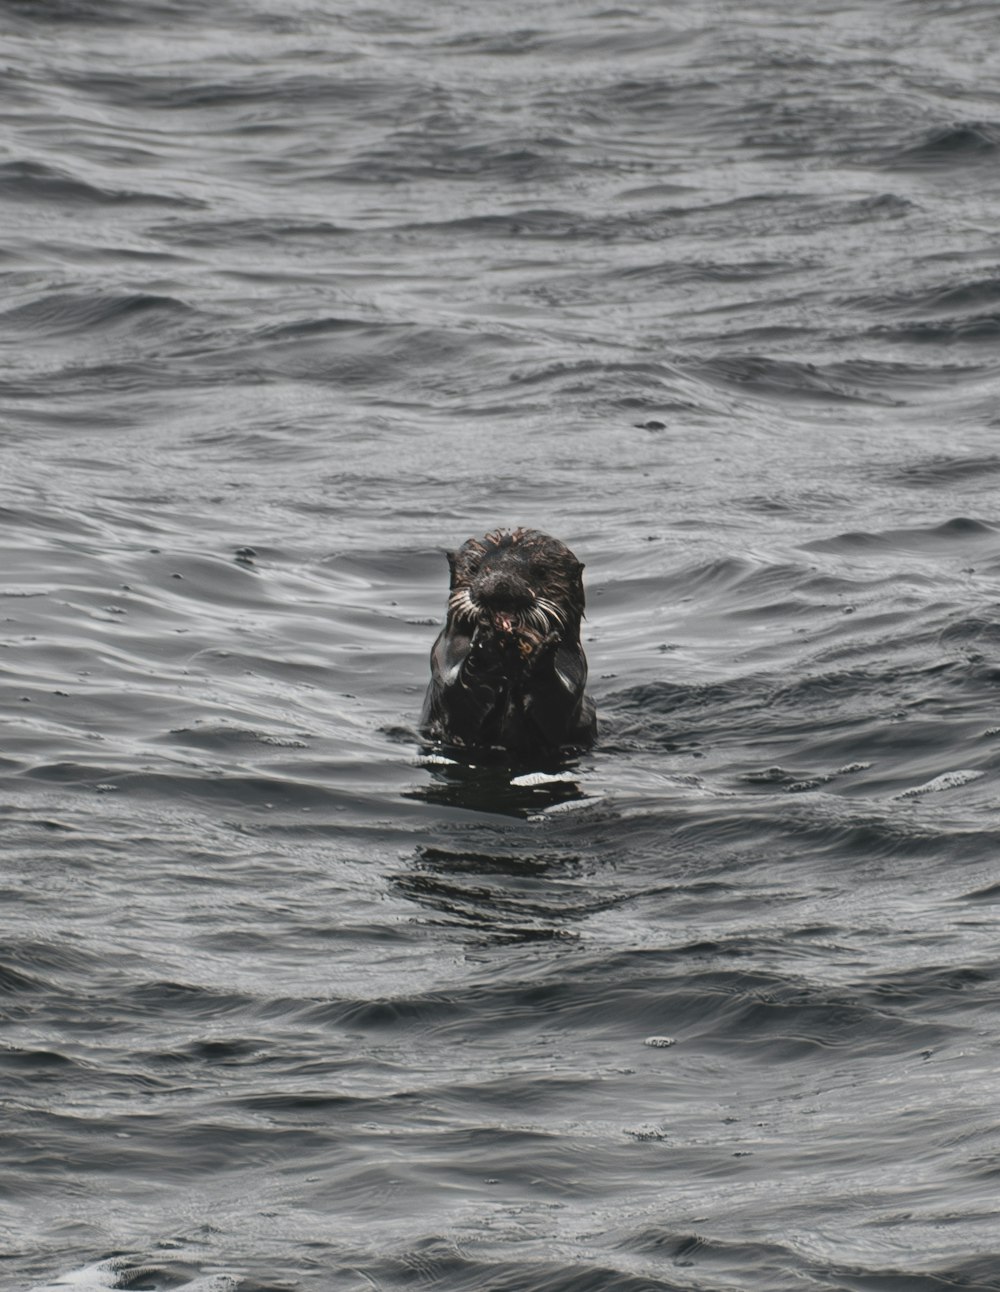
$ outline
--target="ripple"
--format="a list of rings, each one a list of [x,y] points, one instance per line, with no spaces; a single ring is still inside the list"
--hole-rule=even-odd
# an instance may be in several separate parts
[[[43,297],[0,313],[0,329],[7,328],[19,334],[29,331],[52,337],[77,334],[81,329],[109,332],[139,328],[156,333],[173,326],[181,319],[188,320],[204,316],[181,301],[168,297],[149,294],[75,296],[70,294],[50,293]]]
[[[124,188],[107,187],[84,179],[68,168],[25,159],[0,163],[0,180],[5,200],[27,203],[68,202],[80,206],[150,204],[160,206],[196,209],[205,205],[201,201],[162,192],[147,192]]]
[[[1000,126],[991,122],[957,122],[947,126],[936,127],[928,131],[920,138],[887,155],[881,164],[888,169],[909,169],[961,167],[991,161],[1000,146]]]

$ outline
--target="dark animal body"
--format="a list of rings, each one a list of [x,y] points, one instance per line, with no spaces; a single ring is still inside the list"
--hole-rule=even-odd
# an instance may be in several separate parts
[[[597,734],[594,704],[585,692],[587,661],[579,637],[585,602],[581,564],[563,543],[536,530],[519,528],[512,531],[500,530],[470,540],[448,556],[451,578],[446,624],[431,649],[431,678],[421,720],[421,730],[432,739],[475,752],[501,751],[518,759],[564,755],[589,747]]]

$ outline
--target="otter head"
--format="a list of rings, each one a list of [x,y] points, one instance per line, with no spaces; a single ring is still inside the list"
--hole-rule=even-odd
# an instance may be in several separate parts
[[[552,633],[560,638],[578,638],[585,602],[582,578],[583,566],[563,543],[534,529],[494,530],[481,539],[473,538],[448,556],[451,573],[451,589],[449,599],[449,626],[466,627],[470,632],[481,624],[504,634],[526,629],[546,636]]]

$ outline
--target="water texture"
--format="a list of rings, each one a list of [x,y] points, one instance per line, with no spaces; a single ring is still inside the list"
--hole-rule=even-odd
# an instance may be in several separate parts
[[[1,6],[0,307],[0,889],[0,1245],[4,1288],[213,1292],[927,1292],[1000,1289],[1000,841],[995,795],[1000,757],[1000,252],[1000,22],[994,5],[953,0],[491,4],[277,0],[8,0]],[[445,550],[501,524],[551,531],[588,564],[587,648],[602,737],[594,752],[555,778],[456,765],[422,746],[415,727],[446,590]]]

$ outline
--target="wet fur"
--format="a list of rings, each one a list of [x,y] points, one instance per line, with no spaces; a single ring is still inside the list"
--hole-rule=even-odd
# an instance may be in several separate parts
[[[581,564],[564,544],[536,530],[519,528],[512,531],[500,530],[470,540],[448,556],[451,574],[446,623],[431,651],[431,677],[421,720],[421,730],[433,740],[476,752],[501,751],[519,759],[565,753],[588,747],[596,736],[595,709],[585,691],[587,663],[579,638],[585,603]]]

